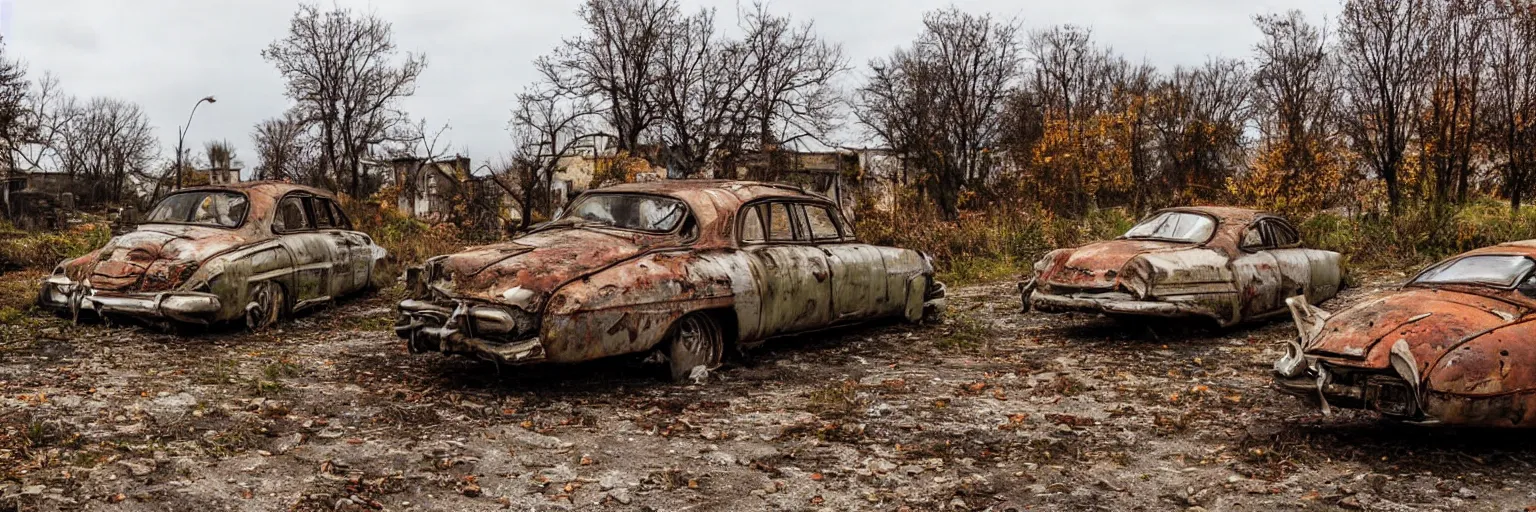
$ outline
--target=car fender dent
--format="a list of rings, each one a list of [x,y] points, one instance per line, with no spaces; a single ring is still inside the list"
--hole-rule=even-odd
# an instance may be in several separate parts
[[[587,278],[567,284],[552,295],[545,313],[540,336],[550,361],[577,361],[649,350],[664,340],[674,323],[687,314],[703,310],[726,309],[741,312],[736,291],[740,283],[750,283],[750,274],[744,262],[736,258],[694,253],[665,252],[647,255],[609,268]],[[737,317],[739,322],[751,321]]]

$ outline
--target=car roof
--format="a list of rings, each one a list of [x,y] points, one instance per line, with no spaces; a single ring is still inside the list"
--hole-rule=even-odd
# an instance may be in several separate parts
[[[1185,206],[1164,209],[1157,212],[1184,212],[1204,214],[1214,217],[1225,223],[1237,223],[1246,224],[1258,219],[1267,217],[1282,218],[1275,214],[1265,211],[1247,208],[1224,206]]]
[[[659,195],[681,200],[686,203],[701,227],[700,236],[694,247],[705,248],[732,246],[735,242],[734,227],[737,212],[746,204],[763,199],[784,199],[831,204],[830,200],[821,195],[810,193],[798,187],[782,184],[733,180],[701,180],[685,179],[623,184],[590,190],[585,194],[620,193],[633,193]]]
[[[276,197],[292,192],[298,191],[326,197],[334,197],[332,193],[322,189],[286,182],[266,180],[262,181],[253,181],[221,185],[208,185],[184,188],[174,192],[219,190],[226,191],[238,191],[250,193],[256,193]]]
[[[591,192],[642,193],[664,195],[686,200],[717,191],[727,192],[743,203],[764,198],[789,198],[807,200],[829,201],[823,196],[806,191],[800,187],[784,184],[737,180],[703,179],[680,179],[676,180],[661,180],[648,182],[620,184],[593,190]]]

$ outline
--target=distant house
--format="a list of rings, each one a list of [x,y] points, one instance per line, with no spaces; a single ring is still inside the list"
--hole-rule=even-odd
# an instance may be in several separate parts
[[[399,186],[396,202],[397,208],[413,217],[430,221],[439,221],[449,218],[454,208],[463,201],[476,210],[469,213],[483,224],[482,229],[500,229],[501,222],[518,220],[520,211],[516,206],[516,194],[493,175],[474,175],[471,159],[462,155],[430,161],[415,157],[401,157],[378,162],[389,168],[392,181]]]

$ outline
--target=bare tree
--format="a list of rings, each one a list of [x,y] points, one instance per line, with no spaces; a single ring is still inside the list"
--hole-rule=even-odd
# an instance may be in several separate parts
[[[1536,167],[1536,13],[1516,2],[1498,4],[1495,15],[1489,25],[1489,112],[1485,119],[1490,132],[1489,145],[1494,160],[1501,172],[1504,191],[1509,197],[1511,209],[1518,213],[1530,188],[1533,167]]]
[[[299,112],[291,109],[282,116],[268,119],[256,124],[251,135],[251,140],[256,152],[257,162],[254,172],[256,178],[264,180],[287,180],[327,188],[334,188],[334,184],[327,185],[328,179],[318,161],[318,149],[305,121]]]
[[[660,114],[653,94],[660,72],[658,62],[679,15],[673,0],[587,0],[578,12],[588,30],[580,37],[565,40],[562,46],[550,55],[539,58],[535,64],[547,83],[563,96],[586,98],[596,103],[602,119],[614,133],[619,150],[634,152],[641,143],[643,136],[656,125]]]
[[[833,82],[848,67],[841,46],[823,41],[816,33],[812,23],[795,24],[788,16],[778,16],[768,12],[765,3],[755,3],[753,10],[746,14],[743,21],[744,36],[739,45],[746,58],[742,72],[735,77],[746,85],[747,118],[755,132],[758,149],[768,151],[808,138],[826,145],[826,135],[833,127],[841,97]],[[951,10],[949,15],[959,17],[959,11]]]
[[[236,148],[228,140],[215,140],[205,142],[204,147],[204,157],[211,169],[233,169],[236,162]]]
[[[5,51],[4,41],[0,39],[0,143],[5,143],[3,160],[0,160],[8,172],[16,168],[17,154],[20,149],[32,135],[35,127],[29,126],[31,118],[28,114],[28,95],[30,91],[30,85],[26,78],[26,70],[22,64],[9,58]]]
[[[62,170],[76,179],[77,183],[84,186],[81,196],[89,201],[121,201],[128,198],[126,192],[131,185],[130,178],[146,176],[158,153],[159,145],[148,117],[137,104],[110,98],[94,98],[70,116],[70,120],[59,133],[58,149]]]
[[[322,163],[353,196],[363,193],[362,158],[375,146],[389,140],[392,131],[403,128],[410,122],[397,108],[398,101],[415,93],[416,81],[427,65],[424,55],[408,53],[397,62],[398,51],[393,39],[392,25],[373,15],[357,15],[344,7],[322,12],[316,5],[302,5],[292,18],[288,35],[270,44],[262,53],[263,58],[274,64],[287,82],[286,94],[307,119],[313,120],[319,126]]]
[[[1340,21],[1340,54],[1346,90],[1345,114],[1342,125],[1369,166],[1386,185],[1389,209],[1394,214],[1400,210],[1400,176],[1405,160],[1405,152],[1413,134],[1414,120],[1423,102],[1434,42],[1432,0],[1349,0],[1345,4]]]
[[[1268,194],[1274,202],[1283,206],[1306,204],[1323,205],[1338,192],[1328,187],[1335,181],[1327,175],[1338,171],[1337,114],[1341,83],[1336,60],[1330,54],[1327,28],[1311,24],[1300,11],[1293,10],[1281,15],[1256,16],[1253,20],[1264,36],[1255,47],[1254,106],[1260,140],[1257,150],[1260,170],[1276,172],[1275,182],[1281,184]]]
[[[1419,117],[1421,161],[1433,178],[1433,198],[1438,204],[1450,200],[1465,201],[1471,178],[1475,146],[1481,137],[1478,128],[1484,94],[1483,80],[1486,68],[1488,39],[1488,20],[1493,3],[1482,0],[1438,0],[1432,3],[1437,24],[1433,27],[1433,39],[1439,43],[1432,45],[1430,85],[1426,102],[1426,112]]]
[[[924,21],[925,29],[910,49],[898,49],[888,60],[871,62],[872,78],[859,92],[859,117],[878,137],[931,174],[931,187],[927,190],[947,217],[958,215],[960,193],[968,183],[984,180],[993,163],[987,152],[999,146],[1003,131],[1002,115],[1019,77],[1021,61],[1017,23],[969,14],[952,8],[928,13]]]
[[[1111,85],[1118,60],[1110,50],[1094,47],[1090,30],[1069,25],[1064,25],[1031,33],[1026,50],[1033,56],[1034,70],[1031,86],[1049,121],[1055,125],[1072,148],[1067,163],[1062,166],[1067,176],[1045,176],[1046,179],[1061,180],[1074,196],[1073,209],[1081,213],[1095,206],[1089,174],[1097,171],[1086,167],[1092,156],[1088,146],[1089,132],[1096,116],[1102,112],[1110,98]]]
[[[665,147],[663,157],[668,168],[677,170],[682,176],[695,177],[729,157],[721,158],[720,152],[735,153],[740,151],[747,82],[738,74],[746,65],[747,53],[739,43],[722,39],[715,29],[713,11],[702,10],[672,25],[659,60],[659,71],[654,93],[660,119],[660,137]]]
[[[22,166],[33,168],[62,168],[58,152],[61,134],[81,109],[74,98],[63,94],[56,76],[45,73],[42,78],[32,85],[23,112],[25,119],[22,123],[27,127],[14,149],[17,153],[15,162]]]
[[[1198,68],[1177,68],[1172,75],[1161,81],[1154,92],[1155,104],[1151,112],[1162,167],[1160,173],[1168,192],[1176,202],[1195,202],[1217,199],[1225,190],[1225,185],[1233,170],[1243,164],[1247,157],[1244,132],[1247,126],[1252,83],[1243,61],[1215,59]]]
[[[575,155],[574,151],[581,142],[598,135],[589,125],[589,121],[600,109],[584,98],[565,96],[548,87],[543,89],[531,88],[520,95],[509,126],[515,149],[508,166],[516,185],[508,188],[520,191],[521,222],[517,230],[525,230],[530,226],[534,214],[538,209],[547,207],[553,174],[561,167],[563,158]]]

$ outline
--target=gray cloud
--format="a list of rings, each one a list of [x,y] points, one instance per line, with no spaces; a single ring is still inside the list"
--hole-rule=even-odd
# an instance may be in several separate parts
[[[189,132],[188,146],[199,147],[205,140],[228,139],[248,166],[254,163],[248,135],[256,122],[279,114],[288,106],[277,72],[258,55],[261,49],[284,34],[296,0],[20,0],[0,0],[9,29],[4,38],[12,55],[25,60],[34,76],[46,71],[58,75],[66,92],[82,97],[113,96],[140,103],[152,117],[169,158],[174,150],[176,131],[196,99],[214,93],[220,102],[201,108]],[[1134,60],[1143,59],[1162,68],[1198,64],[1213,56],[1247,57],[1258,36],[1251,22],[1252,15],[1300,8],[1315,20],[1337,16],[1338,0],[1068,0],[774,0],[771,9],[799,20],[813,20],[823,37],[842,44],[854,70],[847,83],[857,83],[867,62],[911,41],[920,29],[923,12],[954,5],[964,10],[1018,19],[1031,29],[1066,23],[1092,27],[1098,40]],[[399,48],[428,55],[430,63],[416,95],[404,103],[406,110],[435,124],[450,123],[453,146],[481,163],[509,149],[505,128],[514,95],[537,77],[531,61],[582,29],[575,14],[580,0],[496,1],[460,0],[336,0],[339,5],[377,14],[394,23]],[[686,10],[713,6],[722,25],[735,25],[739,9],[735,2],[680,0]]]

